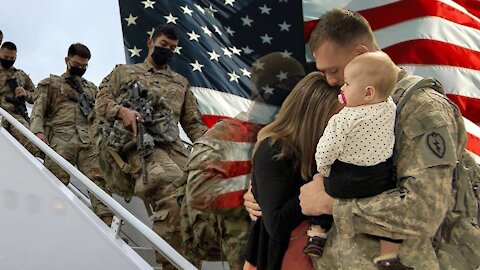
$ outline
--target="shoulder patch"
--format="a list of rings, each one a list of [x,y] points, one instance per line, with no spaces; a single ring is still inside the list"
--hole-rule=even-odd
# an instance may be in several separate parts
[[[426,141],[429,148],[437,157],[442,158],[445,156],[446,147],[445,146],[445,140],[442,135],[436,132],[433,131],[428,134],[427,135],[427,139]]]

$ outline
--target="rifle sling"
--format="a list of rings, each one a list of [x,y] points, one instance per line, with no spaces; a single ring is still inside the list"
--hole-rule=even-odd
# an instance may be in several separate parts
[[[124,172],[128,174],[131,172],[131,165],[125,162],[124,161],[116,151],[109,147],[107,147],[107,149],[110,154],[115,161],[121,169]]]

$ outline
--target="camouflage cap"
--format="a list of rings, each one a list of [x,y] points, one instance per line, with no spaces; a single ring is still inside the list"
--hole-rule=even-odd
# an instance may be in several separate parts
[[[252,66],[252,94],[255,96],[259,96],[264,97],[269,88],[276,88],[273,86],[289,81],[295,81],[293,85],[305,75],[305,71],[301,63],[293,57],[289,57],[280,52],[272,52],[257,59]]]

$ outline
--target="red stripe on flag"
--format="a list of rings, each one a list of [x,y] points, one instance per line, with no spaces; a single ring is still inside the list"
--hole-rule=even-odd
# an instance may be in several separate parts
[[[374,31],[381,28],[406,21],[423,17],[433,16],[443,18],[452,22],[477,29],[480,29],[480,22],[476,21],[470,16],[440,1],[424,0],[406,0],[404,1],[400,1],[366,10],[359,11],[360,14],[366,18],[369,22],[372,29]]]
[[[208,128],[210,128],[214,125],[220,120],[225,119],[231,119],[231,117],[219,115],[208,115],[204,114],[206,115],[202,115],[202,119],[205,124]]]
[[[440,17],[455,23],[480,30],[480,22],[474,19],[470,16],[446,4],[439,1],[425,0],[405,0],[373,8],[360,11],[358,12],[367,19],[373,31],[399,23],[418,18],[430,16]],[[464,6],[471,13],[477,17],[480,17],[480,1],[464,0],[456,0],[459,4]],[[318,20],[314,20],[304,22],[304,34],[305,42],[308,42],[310,35]],[[384,15],[388,13],[388,17]]]
[[[239,191],[231,192],[219,195],[217,197],[212,204],[212,208],[217,209],[223,209],[234,208],[243,206],[243,201],[244,203],[243,196],[247,190],[241,190]]]
[[[480,156],[480,138],[477,137],[469,133],[467,133],[467,142],[466,149],[467,149],[472,152],[478,156]]]
[[[459,107],[461,112],[463,116],[471,121],[476,124],[480,124],[480,100],[479,98],[475,98],[464,96],[459,95],[447,94],[447,95],[451,101],[452,100]],[[476,153],[479,154],[480,156],[480,153]]]
[[[220,181],[228,181],[228,178],[231,178],[244,175],[251,173],[252,169],[252,164],[250,160],[246,161],[233,161],[215,160],[214,162],[206,165],[207,169],[211,169],[217,171],[214,173],[218,173],[222,175],[222,178],[218,177],[210,178],[211,180]]]
[[[416,39],[398,43],[382,49],[386,53],[389,55],[396,64],[411,64],[434,65],[440,65],[453,66],[472,69],[476,70],[480,70],[480,52],[479,52],[449,43],[435,40],[423,39]]]
[[[470,12],[470,13],[478,18],[480,18],[480,1],[476,0],[454,0],[456,3],[462,6]]]

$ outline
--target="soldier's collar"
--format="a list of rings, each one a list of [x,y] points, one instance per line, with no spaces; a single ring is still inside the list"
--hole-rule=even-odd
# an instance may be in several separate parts
[[[149,72],[154,73],[158,73],[169,74],[171,70],[168,64],[164,66],[166,67],[156,70],[152,64],[148,61],[148,57],[147,59],[145,59],[143,63],[146,65],[146,68]]]
[[[395,86],[395,88],[391,96],[395,103],[396,105],[398,102],[401,98],[406,90],[406,89]],[[405,69],[401,68],[400,72],[398,73],[397,80],[397,85],[403,79],[409,75],[407,71]]]
[[[13,66],[9,69],[5,69],[1,64],[0,67],[0,71],[5,71],[12,70],[14,72],[18,70]]]
[[[68,77],[71,77],[65,72],[60,76],[65,79]],[[86,82],[86,79],[82,77],[80,77],[80,81],[84,82],[85,80]]]

